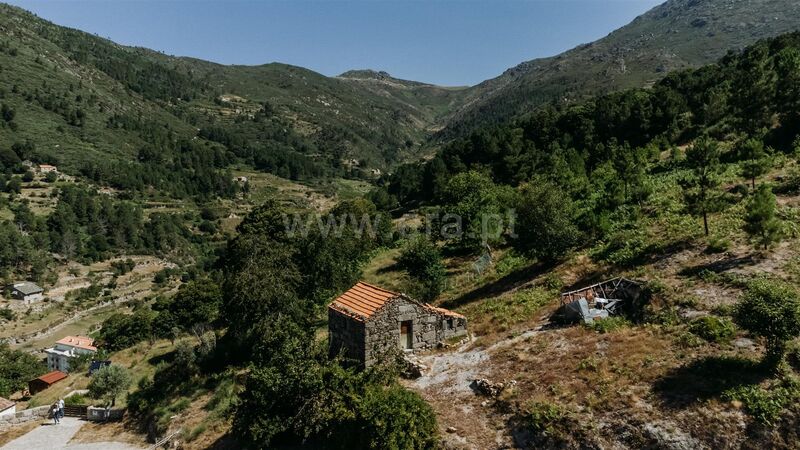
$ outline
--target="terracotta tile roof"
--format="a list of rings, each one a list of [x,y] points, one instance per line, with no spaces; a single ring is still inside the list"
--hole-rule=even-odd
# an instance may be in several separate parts
[[[0,411],[4,411],[14,406],[15,402],[12,401],[2,397],[0,397]]]
[[[93,346],[93,339],[85,336],[67,336],[56,342],[56,344],[60,344],[93,351],[97,351],[97,348]]]
[[[428,309],[438,314],[464,319],[466,319],[466,317],[460,314],[453,311],[447,309],[434,306],[426,303],[424,306]]]
[[[400,294],[393,292],[363,282],[359,282],[333,301],[328,307],[362,321],[370,317],[389,300],[400,296]]]
[[[48,373],[37,378],[37,380],[40,380],[50,385],[64,379],[68,376],[66,373],[59,371],[55,371]]]

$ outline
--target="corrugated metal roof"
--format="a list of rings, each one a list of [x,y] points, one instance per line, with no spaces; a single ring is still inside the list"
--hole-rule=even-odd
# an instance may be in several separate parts
[[[68,376],[66,373],[59,371],[54,371],[49,373],[48,373],[37,378],[37,380],[40,380],[50,385],[54,383],[64,379]]]
[[[328,307],[362,321],[370,317],[389,300],[400,296],[400,294],[386,290],[363,282],[359,282],[333,301]]]

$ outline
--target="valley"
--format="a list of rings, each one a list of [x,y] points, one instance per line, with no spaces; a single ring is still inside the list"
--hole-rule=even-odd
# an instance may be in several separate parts
[[[509,448],[796,448],[800,443],[800,228],[800,8],[784,0],[669,0],[604,38],[552,57],[524,63],[476,86],[446,87],[395,78],[385,72],[359,68],[331,77],[288,64],[227,65],[127,46],[47,21],[14,6],[0,4],[0,271],[0,404],[16,408],[0,420],[0,447],[43,429],[51,407],[63,398],[82,423],[66,445],[172,446],[181,449],[288,448],[504,449]],[[620,276],[637,287],[635,297],[587,288]],[[118,418],[93,422],[92,414],[120,414]]]

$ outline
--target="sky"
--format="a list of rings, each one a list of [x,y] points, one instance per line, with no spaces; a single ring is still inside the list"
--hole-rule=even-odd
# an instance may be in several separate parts
[[[474,85],[524,61],[557,54],[580,44],[595,41],[627,23],[664,0],[261,0],[6,0],[57,24],[80,29],[122,44],[146,47],[173,55],[195,57],[220,63],[256,65],[271,62],[280,62],[305,67],[329,76],[334,76],[351,69],[385,70],[395,77],[451,86]]]

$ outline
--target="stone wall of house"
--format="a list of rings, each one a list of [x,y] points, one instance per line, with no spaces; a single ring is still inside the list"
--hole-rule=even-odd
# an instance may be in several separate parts
[[[403,351],[403,344],[400,332],[401,322],[410,321],[412,325],[412,350],[419,350],[433,347],[443,340],[453,337],[466,334],[466,320],[439,314],[403,296],[401,296],[389,301],[366,322],[365,351],[364,365],[370,366],[390,351]]]
[[[336,356],[341,352],[345,358],[363,363],[365,359],[365,328],[364,323],[351,317],[329,308],[329,317],[328,321],[329,335],[329,347],[331,356]]]
[[[50,410],[51,406],[42,406],[19,411],[12,415],[0,417],[0,430],[4,430],[13,426],[33,421],[39,421],[50,417]]]

